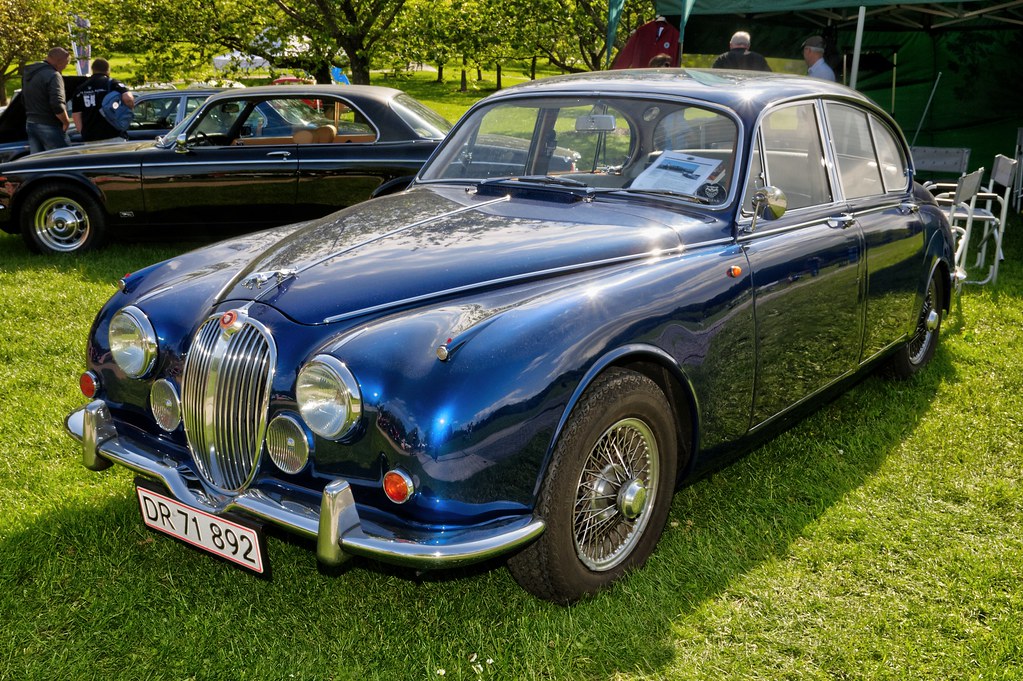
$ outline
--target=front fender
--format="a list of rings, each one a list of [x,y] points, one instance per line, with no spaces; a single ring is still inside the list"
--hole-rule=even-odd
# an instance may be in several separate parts
[[[415,478],[423,506],[460,514],[482,509],[531,509],[554,443],[587,385],[607,366],[641,360],[666,366],[691,395],[703,441],[713,444],[741,437],[748,429],[754,370],[752,302],[748,279],[727,277],[730,265],[746,263],[740,248],[731,248],[669,257],[518,287],[419,311],[399,313],[351,331],[320,349],[337,357],[353,371],[361,387],[367,415],[366,430],[357,447],[366,456],[379,455],[385,467],[401,467]],[[324,456],[340,462],[344,454],[339,451]]]

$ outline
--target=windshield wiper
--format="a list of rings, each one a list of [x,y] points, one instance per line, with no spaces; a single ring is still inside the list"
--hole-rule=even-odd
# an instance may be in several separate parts
[[[647,194],[674,198],[678,198],[695,202],[705,205],[709,205],[713,202],[705,197],[693,194],[678,192],[672,190],[654,189],[628,188],[624,188],[616,191],[622,191],[630,193]]]
[[[548,175],[527,175],[525,176],[510,176],[487,179],[480,183],[484,185],[504,183],[505,182],[518,182],[577,187],[588,187],[587,183],[571,178]]]

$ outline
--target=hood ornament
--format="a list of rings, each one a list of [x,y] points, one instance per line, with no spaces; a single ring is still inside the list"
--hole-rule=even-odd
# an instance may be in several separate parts
[[[293,269],[282,269],[277,270],[258,272],[254,273],[248,276],[241,282],[244,287],[248,289],[260,289],[266,284],[272,280],[275,285],[279,285],[285,280],[297,275],[297,271]]]

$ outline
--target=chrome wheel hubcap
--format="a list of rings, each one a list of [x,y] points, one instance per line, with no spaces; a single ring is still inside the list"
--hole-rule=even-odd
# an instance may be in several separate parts
[[[73,200],[62,197],[47,199],[37,210],[33,226],[36,237],[40,244],[53,251],[73,251],[81,247],[89,234],[89,218],[83,207]]]

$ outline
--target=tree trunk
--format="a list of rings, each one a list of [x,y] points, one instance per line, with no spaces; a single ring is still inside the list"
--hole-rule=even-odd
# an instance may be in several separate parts
[[[502,70],[501,63],[497,61],[496,66],[496,89],[501,91],[502,87]]]
[[[530,80],[536,80],[536,73],[537,57],[534,55],[531,61]]]
[[[437,76],[436,83],[442,83],[444,76],[443,77],[444,65],[441,63],[437,63]]]
[[[370,84],[370,65],[368,59],[362,54],[362,50],[347,50],[350,59],[351,77],[350,79],[352,84],[366,85]]]
[[[478,64],[477,67],[477,82],[482,81],[482,72],[481,68]]]
[[[467,92],[467,58],[463,55],[461,74],[461,79],[460,92]]]

